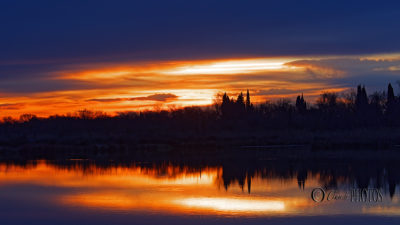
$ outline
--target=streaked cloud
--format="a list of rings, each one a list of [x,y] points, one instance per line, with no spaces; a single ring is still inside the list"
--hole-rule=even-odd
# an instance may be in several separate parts
[[[122,98],[114,98],[96,99],[89,99],[88,101],[107,102],[129,101],[159,101],[164,102],[176,99],[179,97],[173,94],[168,93],[166,94],[155,94],[143,97]]]
[[[389,56],[384,55],[340,56],[325,56],[286,58],[260,58],[192,60],[136,61],[80,63],[53,65],[49,67],[37,64],[20,70],[21,74],[15,77],[0,77],[0,98],[1,116],[10,115],[17,116],[23,113],[32,113],[40,115],[63,114],[76,111],[85,108],[92,110],[100,110],[111,114],[117,111],[149,109],[211,104],[217,93],[226,91],[231,97],[249,89],[254,103],[283,98],[294,98],[299,94],[303,93],[309,102],[314,101],[322,91],[329,91],[342,92],[354,87],[360,83],[367,85],[367,91],[384,90],[388,82],[394,83],[400,79],[400,72],[396,69],[400,62],[400,58],[393,54]],[[29,77],[29,70],[33,76]]]
[[[242,74],[255,73],[265,71],[274,71],[281,70],[279,71],[290,69],[290,68],[284,64],[289,60],[287,59],[273,59],[247,59],[225,60],[216,61],[212,62],[188,63],[178,66],[169,70],[163,71],[160,73],[170,75],[193,75],[191,74],[201,75],[212,74],[210,75],[221,74]]]
[[[400,71],[400,66],[391,66],[387,67],[379,67],[374,69],[374,71]]]
[[[289,62],[285,64],[286,66],[299,67],[303,69],[305,73],[312,75],[313,77],[320,78],[333,78],[342,77],[346,72],[342,70],[334,68],[333,66],[329,64],[329,61],[311,60],[299,60],[295,61]]]
[[[24,104],[18,103],[2,103],[4,104],[0,104],[0,109],[7,110],[16,110],[22,108]]]

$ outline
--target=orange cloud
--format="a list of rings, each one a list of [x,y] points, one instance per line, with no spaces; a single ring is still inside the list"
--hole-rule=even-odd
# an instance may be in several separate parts
[[[319,61],[299,60],[297,61],[289,62],[284,65],[296,67],[303,69],[306,73],[312,74],[313,76],[327,78],[340,77],[344,75],[345,75],[345,71],[340,70],[332,67],[332,66],[320,64]]]
[[[64,114],[77,111],[85,108],[94,111],[103,111],[110,114],[120,111],[137,111],[158,108],[179,107],[195,105],[210,105],[218,92],[225,91],[233,96],[250,88],[253,102],[263,102],[267,99],[294,97],[301,93],[313,99],[325,89],[340,91],[344,91],[347,87],[331,84],[328,80],[343,76],[345,72],[326,65],[320,65],[314,62],[302,61],[286,58],[249,58],[247,59],[226,59],[182,61],[169,61],[124,63],[113,63],[74,65],[57,70],[41,78],[41,82],[46,85],[46,78],[50,85],[67,83],[73,87],[65,90],[53,90],[28,93],[4,93],[0,98],[0,116],[12,116],[16,117],[24,113],[31,113],[40,116],[46,116],[54,114]]]
[[[104,102],[109,102],[128,101],[143,101],[147,100],[152,101],[159,101],[163,102],[173,100],[179,98],[176,95],[168,93],[169,94],[155,94],[143,97],[124,98],[115,98],[97,99],[90,99],[87,101]]]

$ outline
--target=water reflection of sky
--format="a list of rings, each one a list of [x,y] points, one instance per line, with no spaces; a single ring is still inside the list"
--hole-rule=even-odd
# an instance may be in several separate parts
[[[341,200],[318,203],[312,201],[310,195],[313,188],[321,186],[320,175],[315,173],[307,175],[307,181],[303,189],[296,178],[266,177],[257,174],[248,179],[251,183],[251,193],[248,186],[234,182],[226,190],[223,183],[223,167],[206,167],[199,169],[166,165],[162,168],[134,166],[125,167],[119,166],[105,167],[99,167],[94,164],[84,167],[78,165],[71,167],[65,167],[44,161],[39,161],[25,165],[5,164],[0,164],[0,181],[1,217],[11,219],[20,215],[34,221],[39,218],[49,218],[53,217],[65,221],[72,218],[64,218],[69,213],[83,214],[82,218],[92,213],[112,216],[119,215],[138,217],[146,215],[191,216],[205,216],[225,218],[239,217],[254,218],[271,218],[337,215],[344,216],[389,216],[397,218],[400,214],[400,204],[397,194],[392,198],[385,194],[382,202],[354,203],[349,201]],[[340,191],[346,191],[349,186],[350,181],[342,180],[338,186]]]

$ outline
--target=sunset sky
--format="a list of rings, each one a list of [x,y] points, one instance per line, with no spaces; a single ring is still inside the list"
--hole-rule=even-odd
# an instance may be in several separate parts
[[[73,112],[83,109],[108,112],[169,108],[196,105],[209,105],[218,93],[225,91],[233,96],[249,88],[254,103],[287,97],[293,99],[302,92],[311,102],[323,91],[347,91],[360,83],[365,84],[369,93],[376,90],[385,90],[389,81],[393,84],[398,95],[400,89],[396,83],[400,78],[400,2],[395,1],[378,4],[374,1],[302,1],[152,1],[38,1],[0,1],[0,116],[18,116],[24,113],[31,113],[43,116]]]

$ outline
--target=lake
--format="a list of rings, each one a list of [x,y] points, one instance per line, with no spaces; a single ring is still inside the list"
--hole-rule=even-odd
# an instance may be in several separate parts
[[[54,159],[1,160],[0,165],[0,212],[1,224],[205,224],[308,224],[312,223],[337,224],[391,224],[400,222],[399,183],[400,179],[399,160],[391,157],[347,157],[341,158],[323,157],[300,159],[273,157],[269,154],[257,154],[257,156],[215,157],[211,160],[200,157],[146,159],[133,157],[122,159],[93,159],[71,158],[66,160]]]

